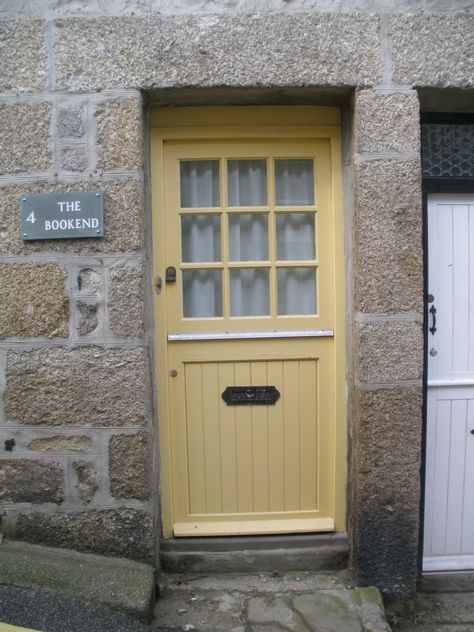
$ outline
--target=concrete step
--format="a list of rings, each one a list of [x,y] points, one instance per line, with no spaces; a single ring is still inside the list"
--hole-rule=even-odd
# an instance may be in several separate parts
[[[151,617],[155,591],[154,570],[151,566],[129,560],[95,555],[4,540],[0,547],[0,584],[29,589],[52,591],[126,613],[134,617],[147,620]]]

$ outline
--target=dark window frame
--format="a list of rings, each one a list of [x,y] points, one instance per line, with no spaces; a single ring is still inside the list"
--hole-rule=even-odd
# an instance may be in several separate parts
[[[474,178],[470,177],[455,177],[451,176],[437,177],[432,177],[422,176],[422,189],[423,193],[469,193],[474,192]],[[425,112],[421,114],[420,124],[445,124],[474,125],[474,113],[451,113]]]

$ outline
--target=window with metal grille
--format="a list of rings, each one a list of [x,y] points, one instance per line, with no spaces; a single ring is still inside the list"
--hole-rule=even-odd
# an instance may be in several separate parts
[[[474,178],[474,125],[471,121],[466,123],[444,122],[428,122],[422,122],[421,133],[422,173],[424,178]]]

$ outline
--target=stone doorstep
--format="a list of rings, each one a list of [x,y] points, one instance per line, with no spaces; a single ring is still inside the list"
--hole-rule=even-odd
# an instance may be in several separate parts
[[[160,544],[160,557],[163,570],[171,572],[216,573],[242,572],[246,573],[257,572],[325,571],[346,569],[348,558],[348,539],[345,533],[329,534],[308,534],[281,536],[263,536],[190,538],[163,539]]]
[[[0,583],[23,588],[52,591],[75,597],[80,600],[96,603],[114,610],[121,611],[143,620],[151,620],[155,589],[154,567],[122,558],[114,558],[61,549],[4,540],[0,547]]]
[[[417,590],[422,593],[428,593],[433,592],[437,593],[460,592],[469,592],[474,593],[474,572],[470,571],[453,571],[451,572],[439,572],[423,573],[421,577],[418,581]]]

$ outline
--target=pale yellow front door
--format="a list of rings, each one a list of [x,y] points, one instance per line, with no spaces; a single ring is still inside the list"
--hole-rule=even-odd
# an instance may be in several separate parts
[[[165,536],[216,535],[327,531],[344,530],[344,482],[342,246],[337,110],[310,108],[266,108],[266,119],[261,121],[262,109],[215,109],[156,112],[157,130],[153,130],[154,248],[157,282],[156,307],[163,517]],[[299,122],[282,125],[290,112]],[[318,128],[318,116],[332,122]]]

